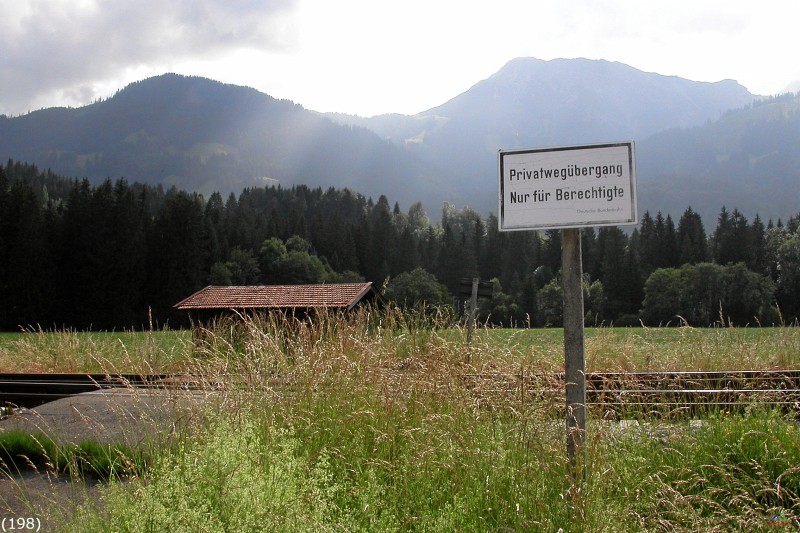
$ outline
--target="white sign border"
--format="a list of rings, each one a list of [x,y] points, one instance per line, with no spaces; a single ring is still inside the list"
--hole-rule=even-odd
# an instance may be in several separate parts
[[[638,225],[637,179],[636,178],[634,141],[625,141],[594,144],[559,146],[542,148],[498,150],[498,231],[520,231],[543,230],[626,225]],[[628,153],[630,176],[631,218],[624,220],[594,220],[582,222],[567,222],[560,224],[547,223],[504,226],[505,209],[504,200],[503,157],[508,155],[577,150],[623,147],[628,147]]]

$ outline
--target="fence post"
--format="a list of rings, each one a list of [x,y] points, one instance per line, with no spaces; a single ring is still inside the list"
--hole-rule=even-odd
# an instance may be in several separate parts
[[[470,344],[475,326],[477,303],[479,280],[479,278],[473,278],[472,281],[471,297],[470,302],[468,322],[468,326],[467,343]]]

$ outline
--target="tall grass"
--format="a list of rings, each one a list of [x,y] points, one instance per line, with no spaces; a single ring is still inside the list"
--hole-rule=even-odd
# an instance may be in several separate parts
[[[147,374],[180,371],[190,352],[190,336],[187,332],[173,331],[125,332],[81,332],[72,330],[54,331],[30,328],[22,332],[0,336],[0,372],[35,373],[59,372],[68,373],[76,372],[85,373],[142,373]]]
[[[779,415],[756,407],[742,416],[719,416],[694,425],[687,421],[658,426],[644,421],[631,430],[601,421],[590,421],[587,444],[588,480],[575,485],[565,453],[564,422],[551,403],[517,394],[503,394],[464,380],[463,376],[488,372],[534,372],[544,367],[538,359],[514,357],[516,346],[489,342],[492,332],[483,331],[472,347],[467,347],[461,334],[422,314],[364,310],[352,317],[322,314],[311,321],[272,315],[219,323],[199,337],[194,347],[196,371],[205,374],[209,391],[205,423],[162,455],[143,479],[109,486],[99,507],[87,505],[70,525],[70,531],[554,531],[736,531],[767,530],[768,520],[778,512],[797,527],[800,514],[800,437],[796,426]]]
[[[685,326],[669,328],[615,328],[609,327],[585,328],[586,371],[593,372],[751,370],[800,368],[800,327],[748,328],[723,327],[709,328],[696,328]],[[510,359],[519,365],[550,372],[563,370],[564,359],[563,330],[559,328],[541,329],[480,329],[476,331],[471,351],[486,360],[496,362]],[[464,336],[459,329],[440,333],[446,338],[455,342]]]
[[[586,328],[587,371],[650,371],[771,369],[800,368],[800,327],[756,328],[695,328],[685,326],[672,328]],[[189,331],[109,332],[50,331],[39,329],[30,329],[19,333],[0,333],[0,372],[29,372],[154,373],[179,372],[196,368],[194,358],[199,353]],[[402,324],[410,321],[416,326],[400,328],[395,336],[389,335],[386,341],[396,346],[399,355],[416,352],[427,347],[432,336],[437,338],[476,367],[524,368],[534,372],[554,372],[564,369],[563,330],[558,328],[536,329],[477,329],[470,345],[466,344],[466,331],[458,327],[449,328],[444,316],[434,331],[426,326],[437,319],[418,314],[391,319]],[[217,324],[211,336],[235,342],[231,322]],[[285,343],[285,333],[264,331],[260,340],[270,343]],[[386,335],[387,328],[376,322],[375,329],[382,328]]]

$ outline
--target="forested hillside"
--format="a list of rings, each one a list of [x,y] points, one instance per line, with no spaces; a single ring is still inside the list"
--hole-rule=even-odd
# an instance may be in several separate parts
[[[200,194],[117,180],[93,186],[86,180],[67,180],[33,166],[10,161],[0,169],[0,328],[12,330],[27,326],[111,329],[147,327],[150,312],[157,325],[182,325],[186,322],[171,306],[207,284],[266,284],[368,280],[385,289],[388,297],[408,306],[423,298],[428,303],[450,305],[461,277],[496,279],[495,297],[482,303],[482,318],[501,325],[558,325],[561,319],[560,242],[558,231],[499,233],[495,216],[484,217],[472,209],[445,205],[439,223],[432,224],[420,202],[403,209],[382,195],[375,201],[349,189],[255,187],[225,198],[216,192],[206,200]],[[723,207],[710,234],[699,215],[687,207],[677,223],[668,215],[644,213],[640,226],[630,235],[615,227],[583,231],[587,323],[678,323],[677,314],[694,325],[705,326],[721,320],[739,325],[794,320],[800,312],[800,214],[782,221],[747,220],[737,209]]]
[[[363,185],[392,195],[411,188],[424,195],[436,186],[412,159],[397,148],[366,129],[339,125],[290,101],[277,99],[249,88],[225,84],[203,78],[166,74],[128,85],[111,98],[78,109],[55,108],[41,110],[17,117],[0,116],[0,157],[29,162],[70,177],[87,177],[94,186],[109,177],[200,192],[208,196],[215,191],[240,192],[245,186],[262,186],[275,179],[284,184],[352,187]]]
[[[671,129],[652,136],[637,144],[637,173],[644,178],[640,180],[641,202],[647,205],[657,205],[666,212],[679,212],[689,201],[704,215],[710,211],[708,206],[735,205],[750,213],[785,213],[787,208],[794,210],[800,194],[800,93],[762,99],[742,108],[730,110],[717,120],[700,127],[684,129]]]

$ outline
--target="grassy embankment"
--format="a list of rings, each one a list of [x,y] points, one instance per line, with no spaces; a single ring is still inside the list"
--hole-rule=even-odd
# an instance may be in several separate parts
[[[221,388],[205,402],[207,420],[163,453],[140,478],[104,489],[102,511],[88,504],[68,527],[72,531],[478,531],[736,531],[769,530],[772,516],[800,526],[800,436],[796,425],[779,414],[756,405],[740,416],[718,411],[700,424],[689,420],[662,423],[644,419],[627,427],[590,419],[587,446],[587,484],[575,487],[564,452],[564,426],[550,404],[522,401],[520,396],[466,388],[460,376],[466,373],[556,371],[564,364],[560,330],[479,331],[473,346],[465,348],[462,331],[431,329],[412,317],[389,313],[377,320],[363,316],[347,322],[331,318],[314,324],[259,320],[211,337],[204,346],[191,348],[186,336],[153,352],[144,344],[152,371],[183,369],[217,377]],[[705,370],[759,368],[800,368],[800,332],[797,328],[696,330],[680,329],[587,330],[587,370]],[[116,371],[135,370],[137,351],[126,346],[120,361],[99,353],[77,365],[104,361]],[[43,333],[0,345],[0,364],[20,354]],[[70,361],[69,353],[53,360]]]

